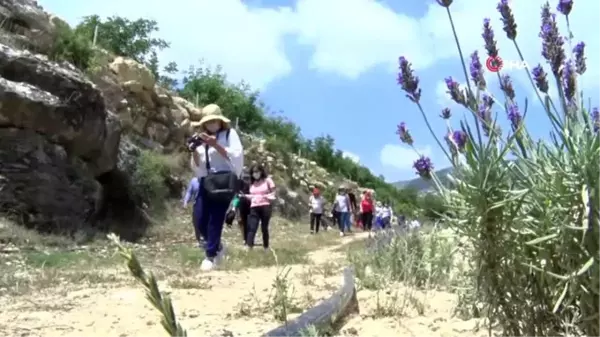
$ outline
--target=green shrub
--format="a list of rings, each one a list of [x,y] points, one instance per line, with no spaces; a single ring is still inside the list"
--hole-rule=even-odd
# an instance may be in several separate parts
[[[95,58],[95,51],[90,40],[81,35],[76,34],[69,26],[58,22],[57,27],[57,33],[51,49],[48,54],[49,59],[58,62],[66,61],[72,64],[79,69],[86,70],[92,65],[94,56]]]
[[[150,151],[142,151],[140,155],[137,159],[136,167],[131,178],[132,182],[132,187],[133,193],[139,197],[150,206],[160,209],[164,202],[168,196],[169,191],[166,185],[166,178],[169,173],[169,166],[164,160],[162,156],[156,154]]]
[[[428,287],[449,287],[457,284],[462,277],[462,271],[466,268],[465,263],[457,249],[457,237],[447,230],[434,229],[427,233],[423,231],[395,232],[380,232],[361,249],[354,249],[349,252],[349,259],[355,268],[357,275],[364,287],[378,289],[384,288],[391,282],[401,282],[408,286],[412,286],[420,288]]]

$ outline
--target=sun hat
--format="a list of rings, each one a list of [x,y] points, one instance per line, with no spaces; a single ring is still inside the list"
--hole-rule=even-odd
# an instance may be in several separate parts
[[[218,105],[214,104],[210,104],[202,108],[202,114],[203,116],[200,121],[196,122],[191,122],[190,124],[192,128],[202,127],[207,122],[215,120],[219,120],[223,123],[225,128],[229,128],[231,121],[223,115],[221,109]]]

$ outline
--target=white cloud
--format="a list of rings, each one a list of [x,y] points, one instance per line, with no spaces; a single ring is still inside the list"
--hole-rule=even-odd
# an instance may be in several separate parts
[[[445,10],[432,0],[424,16],[416,18],[397,13],[379,1],[367,0],[298,0],[294,6],[269,9],[249,8],[242,0],[173,0],[169,1],[147,0],[135,0],[75,1],[66,6],[62,0],[39,0],[43,6],[74,24],[84,15],[97,14],[102,16],[119,15],[133,19],[143,17],[157,20],[161,29],[160,36],[171,42],[171,48],[161,55],[163,61],[175,61],[186,67],[203,57],[209,65],[221,64],[233,81],[244,79],[259,89],[293,70],[284,49],[284,36],[294,36],[298,42],[314,49],[310,62],[311,66],[318,71],[334,73],[349,78],[356,78],[373,67],[383,65],[395,72],[398,55],[407,56],[418,70],[429,67],[442,60],[458,57],[456,48]],[[462,0],[453,2],[451,9],[465,58],[476,48],[484,56],[481,26],[483,17],[491,17],[501,55],[506,60],[516,59],[517,54],[511,42],[506,39],[495,5],[496,1]],[[595,29],[589,29],[597,20],[597,14],[600,10],[600,2],[592,0],[579,0],[575,5],[569,20],[577,41],[584,40],[587,44],[588,70],[582,79],[582,87],[597,86],[597,76],[600,71],[598,62],[592,62],[600,57],[600,48]],[[539,21],[540,6],[547,0],[530,0],[511,2],[518,26],[518,42],[529,64],[533,66],[540,60]],[[522,73],[517,80],[528,82]],[[559,20],[565,29],[564,18],[559,15]],[[464,78],[456,62],[459,78]],[[423,88],[436,83],[422,83]],[[386,81],[394,83],[391,75]],[[447,74],[439,74],[441,79]]]
[[[415,150],[406,146],[395,144],[385,144],[380,152],[380,158],[381,164],[385,167],[390,167],[401,170],[410,170],[415,160],[419,159],[419,155],[431,156],[432,151],[430,146]]]
[[[171,48],[163,52],[160,57],[163,62],[176,61],[184,71],[191,65],[196,65],[201,58],[210,66],[222,65],[230,80],[237,82],[244,79],[254,87],[261,88],[276,79],[289,73],[292,68],[284,50],[283,37],[293,30],[291,8],[265,9],[250,9],[240,0],[173,0],[169,1],[149,0],[135,0],[75,1],[67,5],[61,0],[40,0],[41,5],[72,24],[77,24],[84,15],[98,14],[102,17],[117,15],[134,20],[141,17],[156,20],[160,29],[158,35],[171,43]]]
[[[360,161],[360,157],[356,154],[352,152],[348,151],[343,151],[343,157],[351,160],[356,163],[359,163]]]

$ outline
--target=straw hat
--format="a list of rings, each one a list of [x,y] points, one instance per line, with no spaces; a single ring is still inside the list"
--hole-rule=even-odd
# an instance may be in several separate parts
[[[221,109],[218,105],[214,104],[209,104],[202,109],[202,113],[203,117],[199,122],[191,122],[190,124],[192,128],[197,128],[202,126],[207,122],[215,120],[219,120],[223,123],[225,128],[229,128],[231,120],[222,115]]]

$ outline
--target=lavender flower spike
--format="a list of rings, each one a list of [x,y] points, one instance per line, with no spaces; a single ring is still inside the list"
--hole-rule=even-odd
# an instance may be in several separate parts
[[[471,78],[474,84],[481,90],[485,90],[486,86],[486,82],[483,73],[484,71],[478,55],[478,51],[474,51],[470,56],[471,57],[470,68],[470,72]]]
[[[557,6],[557,10],[563,14],[563,15],[568,16],[570,13],[572,9],[573,5],[573,0],[560,0],[558,5]]]
[[[440,6],[448,8],[446,7],[448,7],[452,4],[453,0],[436,0],[436,1]]]
[[[397,127],[397,129],[396,134],[399,135],[400,141],[408,145],[413,145],[413,139],[409,131],[406,126],[405,122],[401,122]]]
[[[500,79],[500,87],[501,89],[504,93],[511,101],[515,99],[515,93],[511,78],[507,75],[502,75]]]
[[[576,72],[581,75],[581,74],[585,73],[586,69],[587,69],[586,64],[586,58],[584,55],[585,43],[583,42],[579,42],[574,48],[573,50],[575,61]]]
[[[451,110],[449,108],[446,108],[442,109],[440,117],[443,119],[450,119],[451,115]]]
[[[431,174],[434,167],[429,157],[422,156],[414,162],[413,167],[416,171],[416,174],[425,179],[431,179]]]
[[[489,18],[485,18],[483,25],[483,32],[482,36],[484,40],[485,44],[485,48],[489,57],[496,58],[498,55],[498,50],[494,36],[494,32],[491,27]]]
[[[503,23],[503,29],[506,33],[509,40],[515,40],[517,33],[517,25],[513,14],[511,9],[508,4],[508,0],[502,0],[497,4],[497,9],[501,15],[501,19]]]
[[[532,69],[532,74],[537,88],[543,93],[547,94],[549,89],[549,83],[548,85],[547,75],[544,70],[542,66],[538,64],[537,66]]]
[[[460,85],[450,77],[444,79],[448,90],[447,93],[451,95],[452,100],[461,105],[465,106],[467,105],[466,98],[464,92],[460,89]]]
[[[513,131],[516,131],[521,124],[522,122],[522,117],[519,110],[517,105],[515,104],[510,104],[508,108],[508,118],[511,123],[511,128],[512,126]]]
[[[576,92],[576,87],[575,70],[572,61],[567,61],[564,66],[562,76],[562,82],[565,98],[566,101],[570,104],[574,103],[574,99]]]
[[[547,2],[542,8],[541,18],[542,16],[542,27],[539,35],[542,40],[542,55],[547,61],[550,64],[553,74],[558,75],[560,74],[560,68],[566,59],[563,46],[564,44],[564,40],[559,31],[556,20],[556,16],[550,12],[550,8]]]
[[[598,108],[596,107],[592,109],[591,117],[593,125],[594,132],[599,132],[600,128],[600,113]]]
[[[415,103],[419,102],[421,95],[421,90],[419,87],[419,78],[414,75],[411,65],[404,56],[399,57],[399,68],[400,70],[397,78],[397,82],[406,93],[408,98]]]
[[[464,152],[467,140],[467,134],[463,131],[457,130],[452,133],[452,139],[457,148],[459,152]]]

